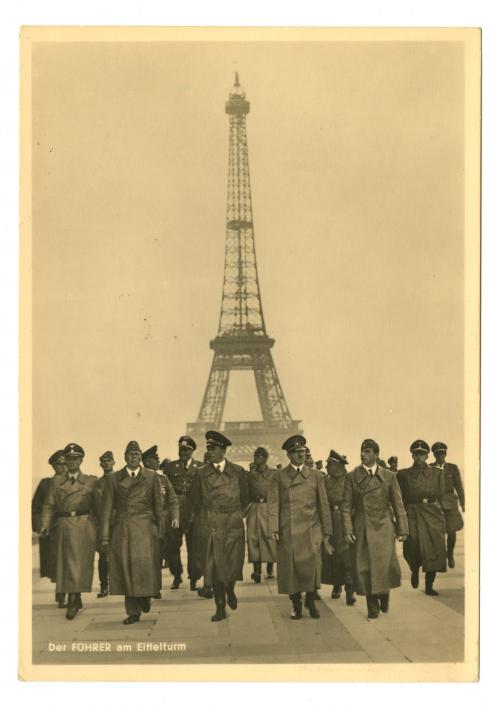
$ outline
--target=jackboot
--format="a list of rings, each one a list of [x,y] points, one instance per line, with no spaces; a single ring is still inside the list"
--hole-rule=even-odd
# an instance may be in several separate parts
[[[234,590],[235,582],[226,584],[226,597],[228,605],[232,610],[236,610],[238,602]]]
[[[334,585],[332,590],[331,597],[332,599],[336,599],[340,598],[341,592],[342,594],[342,589],[341,585]]]
[[[251,575],[251,579],[256,583],[260,583],[261,581],[261,561],[254,561],[253,564],[253,571]]]
[[[425,594],[432,596],[437,596],[439,593],[433,589],[433,585],[436,575],[435,570],[430,572],[426,572],[425,577]]]
[[[366,598],[368,613],[368,618],[373,619],[378,618],[380,609],[379,602],[377,597],[373,595],[367,595]]]
[[[175,575],[170,589],[175,590],[175,589],[179,589],[180,584],[182,583],[182,579],[180,575],[176,576]]]
[[[314,593],[310,592],[311,593],[306,593],[305,600],[305,606],[309,609],[310,617],[316,619],[320,618],[320,614],[318,609],[315,603]]]
[[[417,569],[416,571],[412,571],[411,576],[411,585],[414,589],[418,588],[419,584],[419,572]]]
[[[267,573],[266,578],[268,579],[272,579],[274,578],[273,567],[273,562],[267,562],[267,568],[266,566]]]
[[[349,584],[345,584],[346,602],[347,605],[350,606],[354,605],[356,603],[356,599],[353,587],[353,585]]]
[[[215,614],[211,617],[211,621],[215,622],[224,620],[227,617],[226,610],[225,589],[223,583],[218,583],[213,585],[213,589],[215,602],[216,606],[216,610]]]
[[[294,620],[298,620],[302,618],[302,606],[301,593],[295,593],[289,596],[292,603],[292,608],[293,608],[291,613],[290,618]]]
[[[97,595],[97,598],[103,598],[107,596],[108,596],[109,592],[108,591],[108,583],[101,583],[100,591]]]
[[[447,553],[448,567],[452,569],[455,567],[454,554],[454,550],[456,542],[456,532],[451,532],[447,534]]]
[[[383,613],[387,613],[389,608],[389,593],[383,593],[385,594],[380,594],[378,597],[380,608]]]
[[[74,619],[74,618],[78,612],[79,608],[79,595],[76,593],[69,593],[68,598],[68,605],[66,614],[66,618],[70,620]]]
[[[66,608],[67,604],[65,600],[66,596],[65,593],[55,593],[55,600],[58,604],[59,609],[60,608]]]
[[[205,585],[202,587],[197,588],[197,593],[199,597],[208,599],[212,599],[213,597],[213,589],[210,587]]]

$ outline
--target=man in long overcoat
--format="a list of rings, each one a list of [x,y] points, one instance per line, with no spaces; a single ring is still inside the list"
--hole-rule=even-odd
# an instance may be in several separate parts
[[[308,467],[305,462],[306,439],[300,435],[294,435],[285,441],[281,448],[287,452],[290,462],[287,466],[275,472],[270,484],[267,500],[269,528],[273,539],[277,542],[277,570],[278,590],[280,594],[288,594],[293,606],[291,619],[300,619],[302,615],[302,593],[306,592],[305,603],[312,618],[319,618],[320,614],[314,602],[316,587],[321,584],[321,545],[323,539],[330,550],[329,539],[333,533],[330,513],[323,475],[317,469]]]
[[[228,461],[225,456],[226,450],[231,444],[230,440],[217,431],[207,431],[205,435],[209,461],[195,472],[190,491],[186,512],[200,518],[194,530],[199,532],[196,544],[199,549],[198,561],[204,576],[204,585],[213,585],[216,613],[211,617],[211,621],[219,621],[226,618],[226,602],[232,611],[237,608],[238,601],[234,590],[235,582],[243,580],[243,567],[245,552],[245,536],[243,516],[248,505],[248,487],[246,473],[243,468]]]
[[[464,514],[465,508],[465,497],[463,485],[460,472],[458,466],[452,463],[446,462],[447,446],[444,442],[435,442],[431,448],[436,461],[430,465],[440,468],[443,472],[444,478],[444,494],[440,502],[444,515],[446,527],[447,541],[447,557],[449,569],[455,567],[454,555],[454,550],[456,543],[456,532],[461,530],[464,525],[463,518],[459,510],[458,501]]]
[[[445,519],[440,503],[444,495],[444,475],[441,469],[427,464],[429,445],[423,440],[417,440],[409,447],[414,463],[412,467],[400,470],[397,476],[408,518],[409,536],[403,547],[403,553],[412,573],[411,580],[412,587],[418,588],[420,566],[425,573],[425,594],[435,596],[439,594],[434,590],[433,585],[437,572],[446,572]]]
[[[96,506],[95,489],[97,482],[96,476],[82,474],[80,467],[85,454],[83,448],[77,444],[71,443],[63,451],[67,470],[65,474],[56,476],[52,479],[46,501],[43,506],[41,516],[41,533],[48,534],[55,518],[57,524],[55,532],[57,545],[56,556],[56,593],[68,593],[67,619],[73,619],[82,607],[81,593],[92,591],[93,572],[96,540]]]
[[[95,492],[96,500],[97,534],[97,539],[96,550],[99,554],[98,563],[98,573],[100,584],[100,590],[96,597],[101,598],[108,596],[109,592],[108,583],[109,585],[109,567],[107,547],[102,547],[101,524],[102,501],[107,479],[113,471],[115,463],[114,457],[112,451],[108,450],[103,453],[99,458],[100,465],[103,471],[103,475],[98,479]]]
[[[366,439],[361,446],[361,464],[346,476],[341,511],[343,535],[351,546],[351,555],[356,593],[366,596],[368,618],[377,618],[380,610],[387,613],[389,606],[389,590],[401,585],[401,572],[395,548],[395,534],[401,542],[406,540],[408,533],[407,519],[396,477],[393,472],[378,465],[379,445],[373,439]],[[396,520],[396,531],[393,518]]]
[[[128,615],[123,624],[132,624],[139,621],[141,613],[150,611],[150,598],[161,590],[161,563],[159,537],[160,529],[163,519],[163,509],[159,481],[155,473],[141,466],[141,450],[137,441],[130,441],[125,452],[126,466],[120,470],[111,474],[107,481],[102,504],[102,544],[109,546],[109,582],[111,594],[125,595],[125,606]],[[115,509],[115,520],[111,529],[112,517]]]
[[[261,583],[262,562],[266,562],[267,579],[273,578],[273,564],[277,559],[275,542],[272,540],[268,525],[267,514],[267,498],[268,490],[273,475],[276,471],[267,465],[268,453],[264,447],[258,447],[255,451],[251,470],[247,475],[250,504],[246,518],[248,554],[248,561],[253,563],[253,572],[251,576],[255,583]]]
[[[169,569],[174,578],[171,589],[178,589],[182,581],[183,566],[181,561],[180,550],[185,536],[187,555],[187,571],[190,582],[190,590],[196,590],[196,582],[199,576],[194,569],[193,552],[193,517],[187,513],[185,506],[195,472],[202,465],[192,457],[197,446],[195,440],[188,436],[181,436],[178,441],[178,451],[179,459],[168,462],[165,466],[164,472],[176,493],[179,503],[180,526],[176,528],[171,528],[168,534],[166,546],[166,557]]]
[[[48,491],[52,481],[52,477],[42,478],[37,487],[33,497],[31,506],[32,524],[32,530],[39,534],[40,572],[40,577],[46,577],[50,578],[52,582],[56,582],[56,519],[53,517],[49,534],[48,536],[41,534],[41,518],[42,508],[48,497]],[[62,475],[67,471],[63,454],[63,450],[58,450],[50,456],[48,461],[54,471],[55,476]],[[57,593],[55,590],[55,600],[60,608],[66,608],[64,593]]]
[[[343,584],[345,587],[347,605],[353,605],[356,601],[354,594],[354,581],[349,546],[345,539],[343,534],[340,510],[344,491],[345,479],[347,474],[346,467],[348,463],[347,459],[332,449],[326,462],[327,474],[324,479],[332,519],[333,533],[332,542],[334,549],[334,553],[328,553],[322,545],[322,583],[333,586],[331,596],[334,600],[340,598]]]

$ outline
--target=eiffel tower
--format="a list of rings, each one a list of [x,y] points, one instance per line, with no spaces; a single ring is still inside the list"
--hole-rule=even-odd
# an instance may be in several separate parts
[[[229,118],[229,148],[225,260],[222,299],[218,334],[210,343],[214,356],[205,392],[196,423],[187,423],[187,433],[195,437],[200,446],[204,443],[204,432],[209,429],[220,430],[234,442],[227,455],[231,461],[250,462],[256,447],[260,445],[269,449],[271,463],[284,462],[284,453],[280,450],[284,439],[290,435],[301,432],[300,422],[291,417],[272,358],[271,350],[275,341],[267,335],[264,319],[257,270],[254,235],[246,126],[246,117],[250,109],[236,72],[235,81],[224,109]],[[230,374],[234,370],[253,370],[263,420],[222,422]]]

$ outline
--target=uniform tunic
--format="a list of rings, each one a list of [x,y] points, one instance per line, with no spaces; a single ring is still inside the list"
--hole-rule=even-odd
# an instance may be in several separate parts
[[[275,472],[271,480],[267,500],[269,529],[272,533],[279,532],[279,538],[277,546],[277,570],[278,592],[289,595],[300,592],[313,592],[321,583],[321,546],[323,537],[333,533],[330,513],[323,475],[317,470],[304,465],[300,473],[291,464]]]
[[[223,472],[216,469],[213,464],[207,463],[196,471],[189,496],[188,517],[192,513],[195,518],[194,530],[197,553],[195,557],[196,565],[196,573],[204,576],[204,583],[209,586],[214,582],[228,583],[243,579],[243,567],[245,552],[245,536],[243,516],[248,504],[248,487],[245,469],[226,460]]]
[[[353,578],[350,554],[350,548],[343,534],[340,510],[343,496],[346,473],[345,471],[339,476],[333,476],[329,475],[325,476],[325,485],[332,519],[333,535],[331,542],[335,550],[332,556],[327,552],[324,545],[322,545],[322,583],[333,585],[353,584]]]
[[[159,480],[154,472],[145,468],[140,468],[138,475],[133,479],[125,468],[111,474],[106,485],[102,505],[102,540],[110,540],[109,557],[109,578],[111,594],[122,594],[132,597],[144,597],[157,594],[161,588],[161,563],[159,537],[163,519],[163,508]],[[111,523],[114,509],[115,519],[111,530]]]
[[[440,501],[441,507],[444,514],[447,533],[455,532],[461,530],[464,525],[463,518],[459,510],[458,501],[464,511],[465,505],[465,499],[464,490],[459,469],[457,465],[450,463],[445,463],[441,466],[433,462],[430,466],[439,468],[443,470],[444,478],[444,494]]]
[[[165,544],[165,552],[170,570],[175,576],[179,576],[183,571],[180,554],[183,538],[185,536],[187,551],[187,565],[189,577],[194,580],[200,576],[196,570],[194,556],[193,523],[187,519],[188,513],[186,509],[187,499],[195,472],[202,464],[191,458],[187,465],[183,460],[170,461],[165,467],[165,474],[174,490],[178,500],[179,506],[180,526],[176,530],[169,527]]]
[[[173,520],[180,521],[179,499],[171,483],[166,475],[155,472],[159,481],[163,508],[162,520],[161,523],[159,536],[161,541],[166,542],[170,531]]]
[[[248,562],[275,562],[277,558],[275,541],[273,541],[269,530],[267,516],[267,495],[271,480],[275,470],[266,466],[264,470],[254,469],[247,473],[249,491],[250,505],[246,516],[247,532]]]
[[[418,571],[421,566],[424,572],[446,572],[445,519],[439,502],[444,494],[444,485],[442,469],[426,465],[420,469],[416,466],[399,471],[397,476],[407,513],[409,526],[409,537],[403,546],[403,554],[412,572]]]
[[[56,544],[56,560],[55,571],[56,593],[70,593],[91,592],[92,586],[96,540],[95,498],[96,477],[79,472],[74,484],[68,474],[53,477],[50,483],[47,497],[41,512],[41,529],[51,530],[53,520],[56,520],[55,538]],[[61,516],[67,513],[74,514],[69,516]]]
[[[388,593],[391,588],[399,587],[401,583],[401,571],[396,552],[394,514],[399,535],[408,533],[407,519],[396,477],[391,471],[378,466],[376,473],[372,476],[360,465],[346,475],[341,513],[343,535],[354,534],[358,540],[350,548],[355,590],[360,595],[376,595]]]
[[[102,503],[106,483],[112,472],[108,474],[105,474],[98,479],[95,489],[95,512],[97,523],[97,538],[96,549],[100,554],[101,550],[101,540],[102,542],[101,529]],[[115,513],[114,511],[111,520],[111,527],[115,519]]]
[[[56,565],[56,558],[55,554],[56,546],[55,542],[56,536],[56,522],[53,520],[49,536],[39,536],[40,570],[40,577],[47,577],[55,581]],[[39,483],[34,494],[31,505],[32,527],[33,531],[39,533],[41,529],[41,518],[42,506],[46,502],[49,488],[52,478],[43,478]]]

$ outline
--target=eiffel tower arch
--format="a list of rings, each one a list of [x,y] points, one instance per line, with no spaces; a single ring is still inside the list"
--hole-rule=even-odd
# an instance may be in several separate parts
[[[271,454],[271,463],[284,462],[284,454],[280,447],[285,438],[301,431],[300,422],[291,417],[273,360],[271,350],[275,341],[267,335],[259,287],[255,247],[246,127],[246,116],[251,109],[236,73],[235,81],[224,110],[229,117],[229,148],[225,258],[221,308],[218,335],[209,343],[214,355],[207,384],[197,420],[186,425],[188,434],[194,436],[199,444],[204,444],[204,432],[210,429],[221,430],[234,442],[227,455],[232,461],[249,462],[257,445],[265,446]],[[230,375],[233,370],[253,370],[262,419],[224,422],[223,417]]]

